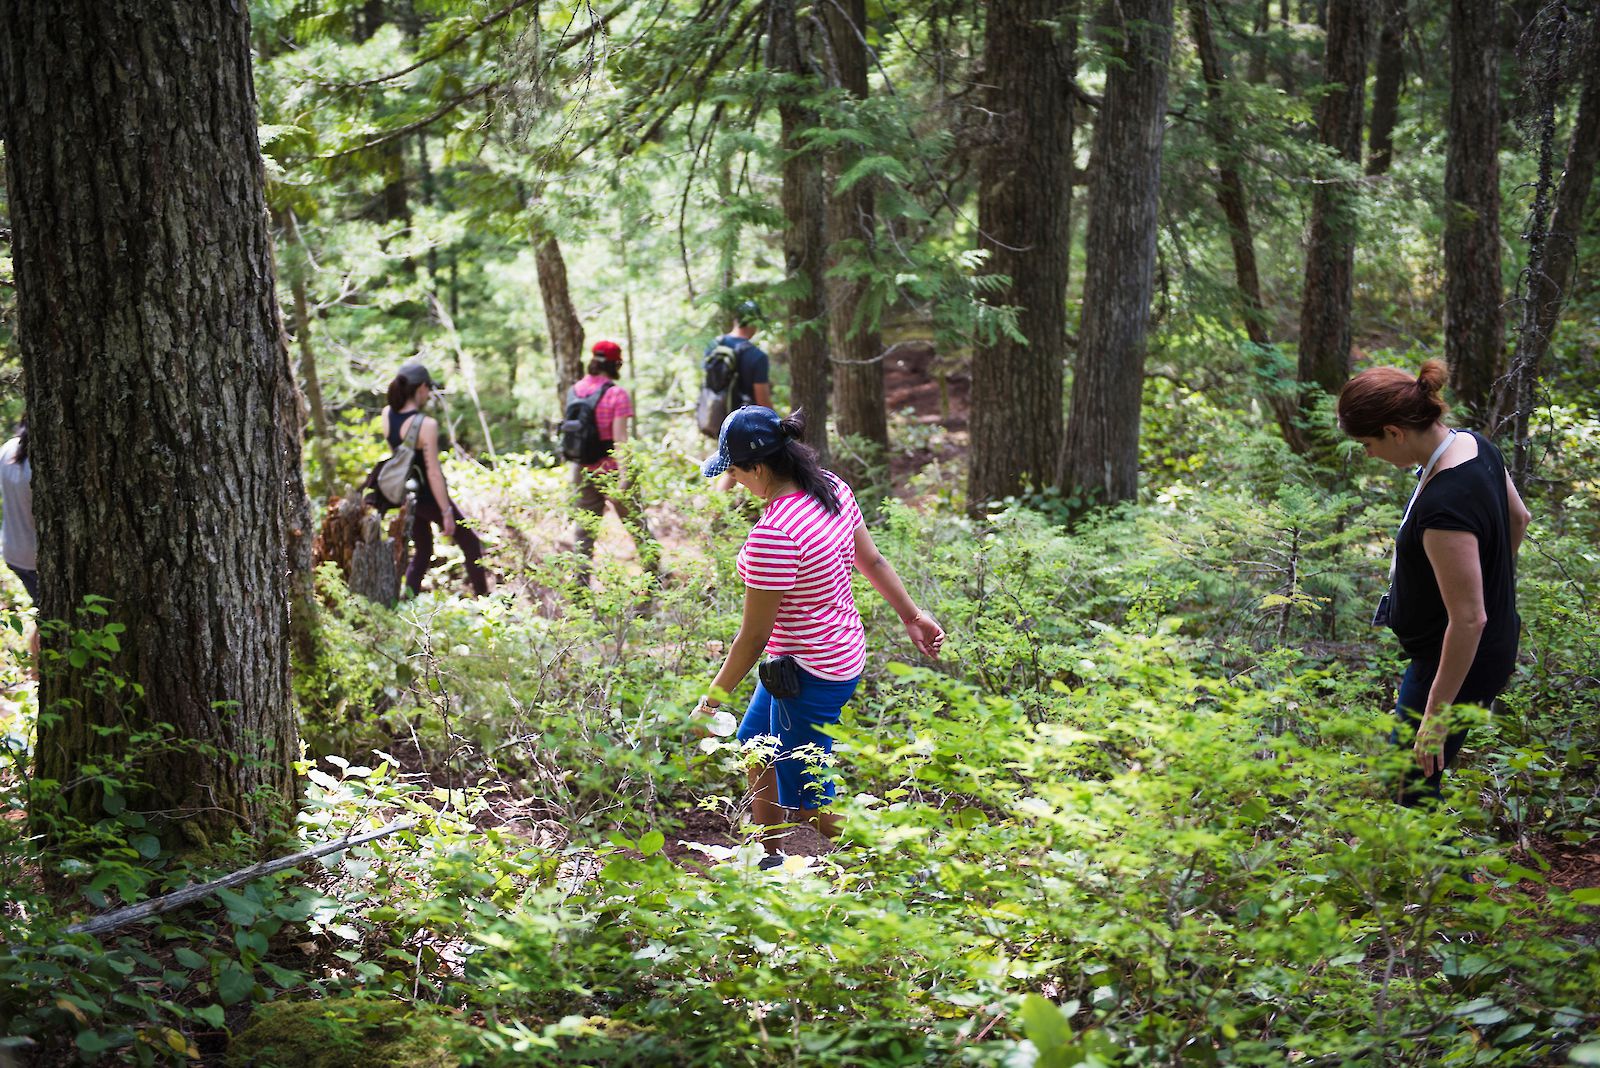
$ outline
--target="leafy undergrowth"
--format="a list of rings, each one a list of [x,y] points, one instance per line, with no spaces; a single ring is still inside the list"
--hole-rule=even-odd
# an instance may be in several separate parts
[[[1263,438],[1228,444],[1231,482],[1176,481],[1149,502],[1064,533],[1043,501],[1003,508],[981,529],[955,513],[885,506],[877,537],[917,595],[951,630],[945,664],[913,664],[890,611],[862,587],[873,664],[839,731],[836,765],[846,832],[838,847],[763,873],[740,820],[747,752],[694,737],[683,716],[738,624],[732,554],[747,520],[666,456],[645,467],[644,482],[670,536],[672,581],[651,599],[624,550],[601,562],[593,604],[577,609],[561,547],[559,475],[507,462],[472,486],[498,517],[505,593],[481,603],[431,593],[392,612],[360,602],[324,573],[321,658],[297,671],[305,744],[297,837],[309,845],[410,815],[416,826],[98,940],[64,931],[82,915],[160,893],[193,877],[123,810],[82,831],[92,855],[39,856],[21,821],[31,690],[9,679],[0,999],[8,1045],[24,1064],[88,1060],[278,1064],[982,1065],[1594,1063],[1600,1014],[1599,895],[1582,859],[1600,851],[1595,664],[1600,628],[1585,595],[1600,573],[1581,492],[1540,528],[1524,564],[1525,665],[1498,715],[1476,715],[1466,764],[1438,809],[1409,811],[1389,803],[1402,758],[1388,742],[1395,659],[1358,623],[1380,574],[1393,483],[1356,479],[1329,490]],[[1218,467],[1221,447],[1196,429],[1187,471]],[[74,877],[68,898],[45,892],[44,875]],[[99,769],[111,784],[137,766]]]

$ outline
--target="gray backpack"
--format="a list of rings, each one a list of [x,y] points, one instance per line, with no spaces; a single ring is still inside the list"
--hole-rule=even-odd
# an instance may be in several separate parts
[[[722,424],[728,413],[735,408],[735,393],[739,383],[738,368],[738,350],[732,345],[723,342],[716,345],[703,361],[704,376],[696,407],[696,422],[701,433],[714,440],[718,438]]]
[[[381,463],[376,472],[374,486],[380,496],[392,507],[398,507],[405,502],[408,480],[417,461],[417,440],[425,417],[419,412],[410,424],[409,431],[403,434],[400,443],[389,458]]]

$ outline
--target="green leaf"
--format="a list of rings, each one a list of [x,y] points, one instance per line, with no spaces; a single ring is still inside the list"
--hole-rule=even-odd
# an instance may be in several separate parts
[[[254,980],[251,972],[243,967],[239,962],[231,960],[225,962],[217,977],[219,997],[224,1005],[234,1004],[250,996],[254,986]]]
[[[235,943],[241,954],[251,952],[261,956],[267,953],[268,945],[266,936],[262,931],[253,929],[237,929],[235,933]]]
[[[76,1037],[77,1048],[83,1053],[92,1055],[102,1053],[114,1048],[116,1043],[102,1036],[98,1032],[91,1030],[79,1031]]]
[[[1510,1016],[1509,1012],[1499,1006],[1490,997],[1482,997],[1455,1007],[1451,1010],[1452,1015],[1462,1017],[1474,1024],[1485,1026],[1502,1022]]]
[[[116,816],[122,813],[126,807],[126,801],[120,793],[107,786],[104,793],[103,808],[106,813],[111,816]]]
[[[205,967],[207,963],[206,959],[200,954],[186,947],[179,947],[174,952],[174,956],[178,963],[191,970]]]
[[[1025,1033],[1039,1051],[1038,1065],[1042,1068],[1067,1068],[1077,1059],[1069,1055],[1074,1051],[1072,1030],[1068,1020],[1056,1004],[1037,994],[1028,994],[1023,1000],[1021,1014]]]
[[[988,815],[981,809],[971,806],[962,808],[955,813],[953,823],[955,827],[968,830],[984,826],[988,821]]]
[[[1270,809],[1260,798],[1252,797],[1245,801],[1240,810],[1240,815],[1245,822],[1253,824],[1265,821],[1270,816]]]
[[[1495,1038],[1496,1045],[1507,1046],[1514,1044],[1531,1033],[1536,1029],[1536,1025],[1532,1023],[1521,1023],[1506,1029]]]
[[[1575,903],[1582,905],[1600,905],[1600,888],[1581,888],[1571,891],[1570,896]]]
[[[215,892],[227,909],[230,922],[240,926],[248,926],[253,923],[261,916],[263,909],[259,903],[238,893],[223,888]]]
[[[1600,1041],[1590,1041],[1574,1047],[1569,1051],[1568,1060],[1570,1064],[1594,1066],[1600,1066]]]
[[[160,840],[155,835],[147,834],[140,834],[129,839],[129,843],[144,859],[154,859],[160,854],[161,848]]]
[[[664,846],[665,840],[663,833],[657,830],[652,830],[643,835],[639,841],[639,851],[646,856],[656,855]]]
[[[284,990],[290,989],[303,983],[305,978],[302,973],[288,969],[266,962],[261,962],[260,966],[275,985]]]
[[[195,1017],[217,1029],[222,1029],[226,1022],[225,1011],[222,1005],[213,1003],[193,1010]]]

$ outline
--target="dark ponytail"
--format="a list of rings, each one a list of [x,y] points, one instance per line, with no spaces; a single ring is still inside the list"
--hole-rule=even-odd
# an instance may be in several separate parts
[[[792,481],[800,491],[816,500],[829,515],[838,515],[842,509],[841,501],[827,473],[821,468],[816,451],[803,442],[806,426],[803,409],[780,421],[779,427],[785,442],[776,452],[749,465],[739,465],[747,470],[756,463],[765,463],[775,477]]]
[[[13,458],[13,463],[20,464],[28,462],[29,440],[29,431],[26,416],[24,416],[18,436],[18,446]]]
[[[414,386],[403,376],[396,376],[387,387],[387,402],[391,411],[397,412],[412,400],[418,386]]]

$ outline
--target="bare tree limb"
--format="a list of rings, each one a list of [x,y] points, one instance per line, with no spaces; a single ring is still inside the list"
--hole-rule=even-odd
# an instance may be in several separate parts
[[[404,816],[378,829],[337,839],[289,856],[259,863],[209,882],[190,885],[162,896],[120,909],[68,927],[64,933],[99,935],[157,915],[163,914],[204,899],[219,890],[226,889],[296,867],[302,862],[347,849],[416,826],[416,819]]]

